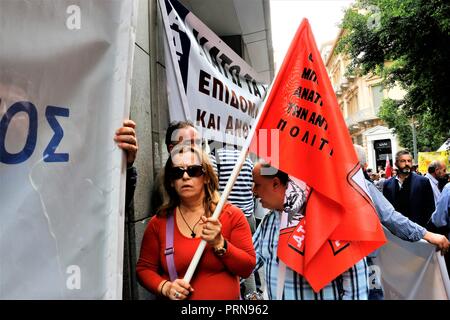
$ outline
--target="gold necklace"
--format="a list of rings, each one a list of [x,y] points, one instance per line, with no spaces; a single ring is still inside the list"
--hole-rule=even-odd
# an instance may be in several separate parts
[[[194,238],[196,237],[196,234],[194,230],[195,230],[196,225],[200,222],[201,218],[204,215],[200,216],[200,217],[196,223],[194,225],[192,229],[187,222],[181,209],[181,206],[178,206],[179,210],[183,220],[184,220],[185,223],[191,231],[191,237]]]

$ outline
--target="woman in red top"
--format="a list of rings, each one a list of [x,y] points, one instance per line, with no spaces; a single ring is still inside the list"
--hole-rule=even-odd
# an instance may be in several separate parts
[[[220,197],[218,190],[218,179],[206,154],[199,149],[189,146],[175,146],[164,168],[164,186],[169,200],[158,210],[158,214],[151,219],[143,237],[140,254],[136,269],[140,283],[153,293],[174,300],[195,299],[200,300],[239,299],[240,295],[239,277],[247,278],[254,269],[256,261],[250,228],[242,210],[230,204],[226,204],[218,220],[211,217]],[[166,225],[169,215],[173,215],[174,226],[173,231],[174,264],[178,276],[176,280],[170,281],[165,251],[166,247]],[[199,244],[202,239],[208,242],[190,284],[183,280],[184,275]]]

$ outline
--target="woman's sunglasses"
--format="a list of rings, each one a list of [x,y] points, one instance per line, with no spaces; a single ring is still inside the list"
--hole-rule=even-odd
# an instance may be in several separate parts
[[[186,171],[190,178],[191,177],[198,177],[202,176],[205,172],[202,166],[200,165],[191,165],[193,166],[189,166],[185,169],[181,167],[172,167],[170,173],[171,177],[173,180],[177,180],[183,177]]]

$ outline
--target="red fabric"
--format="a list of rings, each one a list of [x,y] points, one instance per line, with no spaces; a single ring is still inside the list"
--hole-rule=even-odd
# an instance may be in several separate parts
[[[319,52],[316,46],[308,21],[304,19],[300,25],[274,83],[257,126],[257,138],[252,140],[251,151],[271,162],[273,166],[302,180],[313,188],[307,204],[304,223],[280,235],[278,255],[282,261],[305,277],[316,292],[358,261],[382,245],[386,240],[378,218],[369,197],[351,178],[356,174],[362,174],[353,145]],[[261,129],[280,129],[271,131],[269,140]]]
[[[217,257],[211,247],[207,245],[191,281],[194,291],[188,298],[194,300],[228,300],[239,299],[240,295],[239,277],[247,278],[254,269],[256,262],[250,227],[244,215],[240,209],[230,204],[226,204],[219,218],[222,225],[222,234],[228,243],[226,254],[222,257]],[[165,246],[165,240],[166,218],[154,216],[150,221],[146,229],[142,242],[140,254],[136,269],[141,284],[155,294],[158,294],[157,289],[162,280],[169,280],[166,258],[164,254]],[[177,220],[175,215],[174,240],[174,259],[179,279],[183,277],[201,240],[197,238],[193,239],[182,235],[177,226]]]
[[[392,175],[392,168],[390,164],[389,157],[387,154],[386,163],[385,170],[386,178],[390,178]]]

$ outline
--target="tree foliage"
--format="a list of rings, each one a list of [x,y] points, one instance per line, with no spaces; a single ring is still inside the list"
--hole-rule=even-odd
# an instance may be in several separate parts
[[[379,114],[380,118],[386,122],[390,128],[393,128],[395,133],[399,139],[401,145],[407,148],[412,152],[413,150],[413,138],[412,128],[413,122],[416,127],[417,141],[417,149],[420,151],[433,151],[440,147],[443,141],[447,139],[446,135],[439,130],[436,130],[436,125],[435,120],[429,112],[418,115],[412,117],[401,107],[399,102],[391,99],[385,99],[380,109]]]
[[[388,101],[380,117],[395,128],[397,132],[403,132],[403,126],[394,127],[402,122],[391,119],[394,115],[408,118],[415,117],[419,122],[419,130],[427,128],[434,130],[430,137],[443,137],[444,140],[437,141],[421,142],[423,147],[433,148],[437,144],[442,143],[450,133],[450,1],[446,0],[360,0],[347,10],[341,26],[345,30],[338,45],[337,49],[349,55],[352,60],[348,70],[361,76],[370,73],[379,75],[384,79],[384,83],[387,87],[398,84],[408,92],[402,100],[395,103]],[[408,146],[406,136],[402,143]],[[393,115],[387,114],[388,110],[395,113]]]

